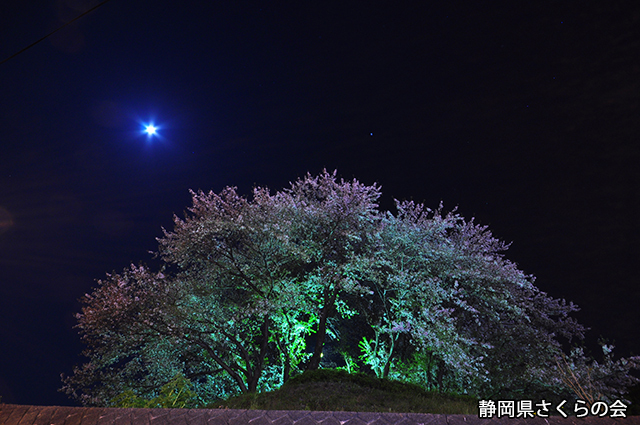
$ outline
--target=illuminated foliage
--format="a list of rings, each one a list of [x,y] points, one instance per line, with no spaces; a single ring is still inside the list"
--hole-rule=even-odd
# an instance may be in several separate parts
[[[382,221],[378,235],[376,256],[371,265],[369,277],[371,286],[369,305],[362,308],[374,331],[374,338],[361,343],[365,359],[381,378],[388,376],[393,361],[398,355],[399,343],[417,350],[430,350],[438,354],[441,361],[453,368],[476,375],[481,370],[477,364],[479,360],[470,356],[469,347],[478,343],[458,332],[453,314],[455,306],[467,307],[459,295],[458,283],[448,275],[456,269],[455,258],[461,254],[454,248],[446,233],[455,227],[455,217],[450,215],[444,218],[437,215],[432,218],[428,216],[429,211],[412,203],[398,203],[398,217],[388,214]]]
[[[296,254],[305,261],[305,271],[300,283],[312,306],[313,313],[318,319],[316,342],[307,369],[312,370],[319,366],[326,335],[328,320],[337,313],[344,318],[354,313],[341,297],[347,294],[361,294],[367,291],[360,281],[372,252],[372,239],[377,227],[377,200],[380,195],[380,188],[373,186],[366,186],[354,180],[353,182],[336,181],[336,172],[329,174],[325,170],[319,177],[308,176],[303,180],[297,182],[280,196],[289,221],[290,239],[297,247]]]
[[[275,389],[299,372],[320,367],[327,336],[357,338],[350,344],[333,342],[349,370],[367,368],[377,375],[418,383],[426,388],[479,395],[489,398],[530,398],[536,394],[569,395],[590,369],[598,372],[587,376],[600,382],[589,387],[607,396],[636,383],[628,374],[630,368],[640,366],[640,359],[608,360],[599,367],[576,352],[566,361],[558,338],[582,338],[585,329],[568,316],[578,307],[548,296],[535,287],[534,280],[502,255],[509,245],[493,237],[486,227],[467,221],[454,212],[443,214],[442,205],[435,211],[413,202],[397,202],[397,215],[378,211],[379,187],[340,180],[326,171],[317,176],[308,175],[273,195],[265,188],[255,188],[251,200],[241,196],[229,186],[220,193],[191,192],[193,204],[183,218],[174,217],[174,229],[159,239],[158,255],[166,266],[157,273],[138,265],[98,281],[98,288],[83,298],[83,310],[76,316],[89,361],[64,380],[63,391],[86,405],[172,404],[181,384],[186,398],[179,402],[191,406],[204,405],[229,395]]]
[[[509,246],[494,238],[485,226],[479,226],[453,213],[442,215],[442,206],[436,211],[408,202],[398,203],[398,216],[387,215],[380,226],[378,255],[373,265],[371,307],[363,309],[374,329],[375,340],[363,342],[366,360],[371,364],[378,360],[378,375],[400,377],[400,370],[407,370],[403,379],[412,380],[410,374],[415,374],[418,358],[427,364],[422,369],[427,387],[495,395],[509,395],[522,388],[532,389],[530,384],[541,370],[548,371],[561,347],[555,336],[582,338],[584,329],[567,315],[577,307],[548,297],[533,285],[533,277],[526,275],[501,255]],[[394,360],[404,365],[393,370]]]
[[[585,401],[589,409],[594,401],[602,400],[611,403],[618,399],[625,400],[626,390],[640,381],[628,374],[631,369],[640,369],[640,356],[625,358],[614,361],[613,356],[613,346],[608,344],[601,339],[599,343],[605,357],[601,363],[584,355],[584,349],[576,346],[567,357],[563,352],[556,359],[556,373],[555,378],[571,389],[575,397]]]
[[[135,389],[138,395],[153,395],[177,373],[182,373],[211,398],[229,395],[229,380],[235,385],[231,392],[250,392],[278,386],[306,360],[304,337],[314,331],[318,341],[306,367],[317,368],[322,352],[328,319],[335,314],[349,315],[339,296],[343,293],[358,291],[357,266],[373,224],[378,190],[356,182],[337,182],[334,174],[325,172],[317,177],[308,176],[292,185],[291,189],[271,195],[267,189],[255,188],[252,201],[239,196],[234,188],[227,188],[220,193],[192,193],[193,205],[184,219],[174,216],[175,228],[159,240],[159,255],[175,273],[162,272],[154,274],[145,267],[136,266],[100,281],[97,289],[83,298],[84,309],[77,317],[90,362],[74,370],[74,375],[65,379],[64,391],[86,404],[105,404],[128,389]],[[221,381],[225,382],[224,388],[211,389]]]
[[[191,390],[191,382],[183,376],[179,374],[161,388],[158,396],[150,400],[137,396],[132,390],[128,390],[112,399],[112,406],[122,408],[192,408],[198,406],[197,394]]]
[[[569,366],[575,371],[570,377],[590,375],[596,381],[583,387],[598,388],[600,397],[611,400],[639,381],[628,374],[631,368],[640,368],[640,356],[613,362],[610,351],[605,351],[605,362],[600,365],[592,359],[589,363],[580,350],[572,351],[571,362],[563,369],[557,359],[564,356],[559,336],[570,343],[574,339],[584,339],[585,328],[568,315],[578,309],[574,304],[552,298],[534,286],[534,276],[526,275],[502,255],[509,245],[492,236],[490,231],[453,213],[442,215],[442,204],[436,212],[412,202],[397,202],[397,216],[387,214],[381,222],[376,256],[368,276],[372,292],[360,309],[371,324],[374,338],[361,340],[362,358],[377,375],[417,383],[428,389],[448,390],[491,398],[571,397],[580,395],[567,377]]]
[[[186,361],[193,356],[194,348],[183,341],[175,338],[171,332],[172,312],[180,295],[163,272],[151,273],[144,267],[133,266],[121,274],[107,274],[107,279],[98,281],[99,287],[91,294],[85,295],[82,300],[85,305],[81,314],[77,315],[82,338],[89,348],[84,353],[91,361],[74,370],[74,375],[66,379],[65,391],[84,404],[104,404],[117,395],[130,388],[130,382],[136,382],[136,389],[142,394],[152,394],[182,370]]]

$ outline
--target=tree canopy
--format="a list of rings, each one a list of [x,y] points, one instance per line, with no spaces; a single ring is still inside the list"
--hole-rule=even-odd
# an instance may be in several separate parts
[[[578,307],[543,293],[534,285],[535,277],[525,274],[503,255],[509,245],[493,237],[489,229],[452,212],[444,214],[442,205],[434,211],[418,203],[397,201],[397,214],[380,211],[377,204],[381,187],[342,180],[325,170],[317,176],[310,175],[273,194],[266,188],[255,187],[251,200],[238,194],[231,186],[218,193],[191,192],[192,204],[183,218],[174,215],[174,230],[163,230],[157,254],[165,266],[156,273],[144,265],[132,265],[122,272],[110,274],[82,299],[83,307],[77,318],[88,361],[64,379],[63,391],[86,405],[119,405],[123,400],[158,399],[177,376],[193,385],[189,405],[201,405],[229,395],[277,388],[298,372],[320,368],[328,345],[340,346],[341,361],[377,375],[411,381],[429,389],[453,391],[484,397],[569,396],[580,386],[603,398],[618,396],[637,380],[627,373],[640,365],[640,357],[612,361],[611,347],[603,344],[607,361],[599,364],[575,348],[567,358],[561,344],[582,340],[586,329],[569,316]]]

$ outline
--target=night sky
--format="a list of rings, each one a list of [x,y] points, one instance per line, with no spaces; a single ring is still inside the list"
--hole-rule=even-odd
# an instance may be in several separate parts
[[[108,272],[121,271],[132,262],[157,265],[152,255],[163,226],[171,230],[173,213],[181,215],[191,202],[188,188],[219,191],[229,184],[247,196],[255,184],[278,190],[305,174],[337,169],[340,177],[383,186],[382,209],[393,208],[393,199],[413,199],[434,208],[440,203],[488,226],[498,238],[514,242],[506,255],[527,273],[537,276],[536,285],[551,296],[573,301],[583,309],[574,316],[591,329],[586,340],[593,348],[600,334],[616,344],[616,355],[640,354],[639,274],[640,254],[640,37],[640,4],[636,1],[344,1],[340,2],[190,1],[113,0],[0,66],[0,394],[3,402],[48,405],[74,405],[59,391],[61,373],[70,374],[74,364],[84,362],[74,314],[80,310],[78,299]],[[99,3],[93,0],[9,1],[0,4],[0,61],[8,57]],[[149,138],[140,130],[151,120],[159,127],[157,138]]]

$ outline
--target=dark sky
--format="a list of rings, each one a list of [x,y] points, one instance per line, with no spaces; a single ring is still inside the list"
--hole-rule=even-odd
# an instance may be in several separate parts
[[[0,395],[5,403],[73,405],[58,391],[61,375],[83,360],[73,314],[81,309],[78,301],[104,274],[143,261],[151,265],[162,225],[171,229],[173,213],[181,214],[190,202],[188,189],[219,190],[231,184],[247,195],[255,184],[279,190],[306,173],[337,169],[341,177],[383,185],[382,207],[390,208],[394,198],[413,199],[434,207],[440,203],[488,226],[498,238],[514,242],[506,256],[537,278],[537,286],[554,297],[575,301],[582,309],[575,317],[592,330],[586,335],[591,345],[602,335],[615,342],[617,355],[640,354],[639,278],[640,212],[640,39],[633,32],[640,24],[640,4],[636,1],[344,1],[340,2],[190,1],[113,0],[0,66]],[[0,6],[0,60],[5,59],[98,3],[92,0],[9,1]],[[160,126],[160,138],[148,140],[141,132],[141,123],[151,120]]]

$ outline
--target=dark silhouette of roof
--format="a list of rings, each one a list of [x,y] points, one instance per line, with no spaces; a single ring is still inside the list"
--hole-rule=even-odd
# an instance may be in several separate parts
[[[625,418],[597,417],[576,418],[571,416],[567,418],[558,417],[517,419],[505,418],[479,418],[473,415],[458,415],[402,413],[296,411],[246,410],[222,409],[156,409],[134,408],[106,408],[39,406],[0,404],[0,425],[242,425],[246,424],[257,425],[419,425],[490,425],[496,422],[515,424],[594,424],[599,425],[622,424],[640,424],[640,416],[633,416]]]

